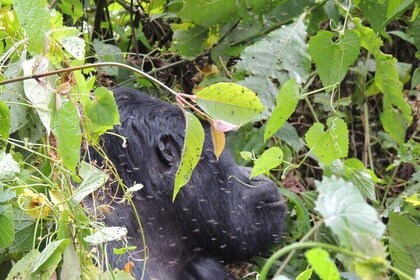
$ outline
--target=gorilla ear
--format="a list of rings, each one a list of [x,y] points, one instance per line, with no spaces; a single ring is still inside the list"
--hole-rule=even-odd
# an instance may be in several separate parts
[[[169,166],[173,166],[177,162],[179,157],[180,157],[180,152],[175,140],[171,134],[163,133],[158,136],[157,150],[159,157],[162,161],[164,163]]]

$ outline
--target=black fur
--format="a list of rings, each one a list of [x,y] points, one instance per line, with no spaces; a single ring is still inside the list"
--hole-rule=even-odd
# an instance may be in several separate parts
[[[206,136],[202,157],[193,173],[191,181],[181,189],[175,201],[172,202],[174,178],[180,159],[185,127],[182,111],[177,107],[134,90],[120,88],[113,91],[119,108],[121,125],[115,127],[113,131],[127,138],[127,144],[124,148],[121,138],[111,135],[104,135],[102,143],[107,155],[115,165],[120,176],[128,188],[138,182],[145,186],[132,197],[143,225],[148,253],[146,265],[146,279],[232,279],[219,261],[232,261],[246,259],[269,248],[273,243],[279,241],[283,228],[283,218],[285,207],[275,184],[262,175],[249,181],[250,169],[236,165],[229,151],[224,151],[217,162],[215,158],[208,124],[204,122]],[[106,215],[105,222],[108,226],[125,226],[128,230],[129,243],[137,246],[137,250],[143,249],[139,231],[132,209],[128,204],[114,204],[110,214]],[[134,262],[134,274],[139,280],[143,267],[143,261],[134,259],[143,259],[143,252],[130,255],[116,256],[108,249],[108,258],[114,267],[123,268],[128,261]],[[113,242],[112,246],[121,247]]]

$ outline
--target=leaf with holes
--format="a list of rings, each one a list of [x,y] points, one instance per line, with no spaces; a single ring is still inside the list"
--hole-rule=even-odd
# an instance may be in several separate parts
[[[336,117],[332,117],[327,120],[328,130],[324,132],[324,126],[320,123],[315,123],[308,131],[305,136],[305,139],[309,148],[310,148],[315,156],[323,163],[329,165],[335,160],[347,156],[349,143],[348,138],[348,131],[346,123],[343,120]]]
[[[231,83],[220,82],[222,83],[217,83],[203,89],[195,95],[197,104],[212,118],[218,120],[222,120],[235,125],[242,125],[250,121],[260,113],[261,113],[264,108],[255,93],[243,86]]]
[[[186,125],[184,143],[181,157],[181,161],[178,168],[175,179],[175,183],[173,195],[173,200],[175,200],[176,196],[182,187],[188,183],[191,178],[192,173],[199,160],[200,159],[204,142],[205,136],[204,130],[199,120],[190,112],[184,111],[185,121],[186,119]]]

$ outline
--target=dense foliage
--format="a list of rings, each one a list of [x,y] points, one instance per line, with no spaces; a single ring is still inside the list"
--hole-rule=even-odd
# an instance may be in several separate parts
[[[225,132],[235,130],[226,141],[240,163],[254,167],[251,175],[268,174],[277,182],[289,205],[288,231],[281,246],[274,248],[270,258],[256,257],[253,265],[243,264],[232,269],[241,277],[264,279],[269,275],[279,279],[311,279],[315,274],[321,279],[420,279],[420,147],[419,143],[420,79],[420,4],[413,0],[321,0],[157,0],[153,1],[107,0],[31,0],[0,0],[0,279],[50,279],[51,275],[64,279],[129,279],[131,270],[100,272],[95,263],[104,261],[98,253],[107,241],[126,237],[124,227],[105,227],[84,210],[83,199],[105,184],[109,177],[117,177],[111,161],[103,171],[82,160],[89,156],[88,146],[96,147],[100,153],[99,137],[119,122],[118,111],[111,92],[106,87],[120,85],[137,88],[165,99],[175,94],[174,100],[184,109],[187,124],[182,163],[179,168],[173,196],[187,183],[201,152],[203,131],[197,117],[208,119],[211,124],[216,157],[225,147]],[[140,185],[124,186],[127,204]],[[119,254],[141,249],[126,247],[113,250]]]

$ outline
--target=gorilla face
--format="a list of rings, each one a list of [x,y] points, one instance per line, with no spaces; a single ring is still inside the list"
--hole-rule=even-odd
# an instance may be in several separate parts
[[[188,184],[182,188],[173,203],[172,198],[175,175],[180,161],[185,129],[185,122],[182,112],[179,108],[162,101],[152,98],[137,91],[119,88],[114,91],[120,114],[120,125],[113,130],[127,139],[127,146],[123,147],[121,138],[110,135],[103,136],[103,145],[108,157],[116,165],[118,173],[126,185],[130,187],[136,183],[142,183],[144,188],[135,194],[135,204],[145,225],[145,234],[153,263],[153,251],[158,252],[160,260],[173,258],[173,247],[180,253],[177,257],[180,264],[200,256],[210,256],[227,261],[248,258],[266,249],[280,238],[283,228],[283,220],[285,206],[275,184],[263,175],[249,180],[250,169],[236,165],[229,151],[224,151],[218,160],[214,157],[209,125],[203,122],[206,137],[201,158]],[[116,222],[115,216],[127,215],[119,206],[108,218],[108,225]],[[137,230],[126,224],[130,236],[134,239],[138,238]],[[169,242],[158,241],[153,235],[167,237],[161,239]],[[156,270],[163,269],[156,265],[150,265]]]

